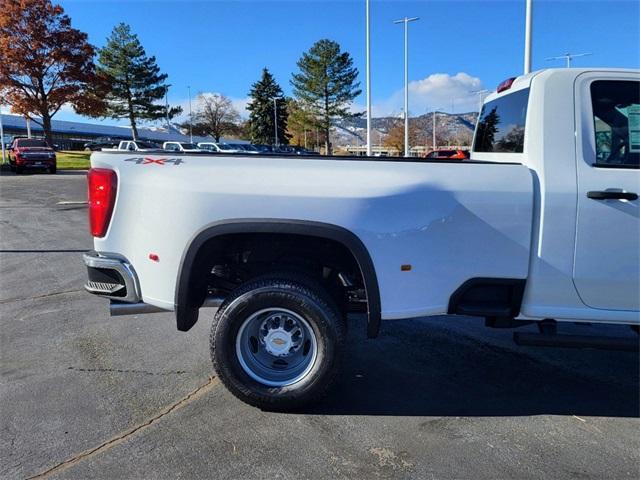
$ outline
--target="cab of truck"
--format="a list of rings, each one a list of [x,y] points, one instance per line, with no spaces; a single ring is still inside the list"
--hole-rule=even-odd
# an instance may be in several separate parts
[[[636,319],[640,308],[640,231],[638,211],[638,194],[640,190],[640,79],[637,71],[618,69],[549,69],[506,80],[485,99],[476,127],[470,160],[524,164],[531,169],[534,189],[534,220],[528,280],[521,311],[522,317],[581,318],[588,309],[590,318],[599,318],[603,321],[623,322]]]

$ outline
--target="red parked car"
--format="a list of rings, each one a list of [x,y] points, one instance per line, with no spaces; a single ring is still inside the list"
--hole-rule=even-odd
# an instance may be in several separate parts
[[[22,173],[27,169],[45,169],[52,174],[56,174],[57,164],[56,155],[54,149],[49,146],[45,140],[41,139],[17,138],[12,143],[9,148],[9,160],[10,168],[18,174]]]
[[[436,150],[431,152],[425,156],[426,159],[457,160],[464,160],[469,158],[470,156],[468,151],[457,149],[444,149],[442,150]]]

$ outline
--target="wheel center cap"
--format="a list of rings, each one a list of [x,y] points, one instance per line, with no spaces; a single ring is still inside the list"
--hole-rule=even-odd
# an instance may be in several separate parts
[[[265,348],[271,355],[278,356],[283,356],[288,355],[293,344],[290,333],[280,328],[278,328],[269,332],[265,338]]]

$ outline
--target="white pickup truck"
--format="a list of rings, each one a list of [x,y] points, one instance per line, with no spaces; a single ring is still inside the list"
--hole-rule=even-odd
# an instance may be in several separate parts
[[[120,152],[125,151],[129,152],[136,151],[154,151],[160,149],[158,145],[148,142],[136,140],[132,140],[130,141],[120,141],[116,148],[104,148],[100,151],[109,152]]]
[[[219,306],[211,330],[211,352],[215,370],[226,386],[241,400],[263,408],[286,409],[315,399],[330,386],[338,371],[348,311],[366,311],[368,337],[377,336],[381,321],[448,314],[483,316],[488,326],[516,326],[538,321],[541,333],[522,333],[517,341],[529,344],[634,348],[621,338],[571,337],[554,334],[555,321],[628,324],[637,330],[640,320],[640,77],[639,71],[606,69],[549,69],[508,80],[486,99],[480,116],[469,161],[347,157],[218,155],[213,163],[208,155],[93,153],[88,177],[90,221],[95,250],[84,255],[89,277],[87,291],[110,298],[112,315],[174,310],[179,331],[189,330],[197,321],[201,306]]]

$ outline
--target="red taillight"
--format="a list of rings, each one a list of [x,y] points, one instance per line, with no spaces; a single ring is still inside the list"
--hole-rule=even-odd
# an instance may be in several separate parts
[[[114,170],[95,168],[91,168],[87,174],[88,187],[89,222],[91,235],[95,237],[104,237],[108,228],[115,201],[117,188],[117,176]]]
[[[497,93],[510,89],[513,83],[516,79],[518,77],[513,77],[504,81],[498,85],[497,89]]]

